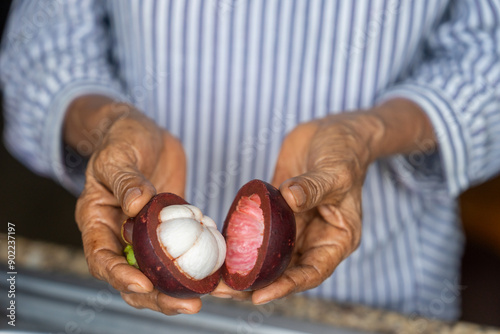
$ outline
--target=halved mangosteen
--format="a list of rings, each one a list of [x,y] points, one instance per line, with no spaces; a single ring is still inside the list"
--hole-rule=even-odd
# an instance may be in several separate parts
[[[127,260],[131,263],[130,259],[134,256],[140,270],[147,276],[158,290],[173,297],[184,298],[196,297],[213,291],[220,281],[219,269],[225,258],[225,246],[224,239],[217,230],[214,222],[209,217],[203,216],[199,209],[190,205],[179,196],[169,193],[163,193],[155,195],[135,218],[130,218],[122,225],[122,236],[127,243],[132,244],[133,254],[128,249]],[[129,228],[132,223],[134,228]]]
[[[252,180],[243,186],[236,195],[225,221],[222,233],[226,240],[227,248],[226,259],[221,271],[224,280],[227,285],[236,290],[259,289],[273,282],[282,274],[290,262],[295,243],[296,229],[294,213],[288,205],[278,189],[267,183],[259,180]]]
[[[289,264],[295,242],[296,226],[293,212],[277,189],[264,181],[254,180],[249,182],[240,189],[227,215],[223,229],[224,240],[212,219],[202,214],[200,210],[176,195],[168,193],[162,193],[154,196],[135,218],[130,218],[122,225],[122,237],[128,244],[125,250],[129,263],[133,265],[135,260],[139,269],[148,277],[156,288],[167,295],[179,298],[190,298],[202,295],[213,291],[219,282],[221,273],[227,285],[236,290],[259,289],[271,283],[281,275]]]

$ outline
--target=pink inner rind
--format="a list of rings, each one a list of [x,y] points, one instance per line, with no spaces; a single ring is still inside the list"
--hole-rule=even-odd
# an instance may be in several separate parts
[[[261,200],[257,193],[248,197],[243,195],[237,205],[236,209],[231,216],[228,224],[226,236],[227,251],[226,256],[226,266],[229,273],[234,274],[246,275],[252,270],[256,263],[258,256],[258,251],[263,242],[264,222],[263,210],[260,208]]]

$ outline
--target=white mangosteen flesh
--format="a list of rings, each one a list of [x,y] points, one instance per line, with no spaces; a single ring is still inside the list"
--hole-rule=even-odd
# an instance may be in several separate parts
[[[197,207],[190,205],[172,205],[166,207],[161,210],[159,215],[160,223],[157,229],[157,235],[160,244],[169,258],[172,259],[179,270],[194,280],[201,280],[213,274],[221,267],[224,262],[226,254],[226,244],[224,238],[218,230],[214,221],[209,217],[203,215],[201,211]]]

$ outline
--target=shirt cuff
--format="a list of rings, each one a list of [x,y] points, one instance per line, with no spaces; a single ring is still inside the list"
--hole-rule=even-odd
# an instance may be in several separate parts
[[[72,193],[77,196],[82,192],[85,181],[85,169],[87,161],[79,154],[68,146],[65,147],[62,135],[63,124],[66,111],[70,104],[78,97],[93,94],[105,95],[118,101],[128,101],[128,98],[118,90],[108,85],[91,81],[79,81],[66,85],[55,97],[49,107],[50,110],[43,126],[42,146],[43,152],[47,153],[45,164],[51,172],[52,176],[63,186]],[[89,145],[93,144],[89,141]]]
[[[397,155],[386,160],[392,170],[403,183],[417,191],[428,191],[441,192],[445,191],[452,197],[458,196],[460,192],[468,187],[469,183],[468,173],[473,173],[479,166],[473,163],[469,167],[471,160],[470,154],[472,145],[481,139],[470,140],[471,128],[475,132],[485,126],[480,121],[468,119],[457,113],[456,105],[446,97],[446,95],[432,87],[411,83],[405,83],[392,88],[385,92],[377,99],[378,103],[391,98],[400,97],[408,99],[418,104],[427,115],[433,126],[438,143],[438,150],[426,151],[425,146],[407,155]]]

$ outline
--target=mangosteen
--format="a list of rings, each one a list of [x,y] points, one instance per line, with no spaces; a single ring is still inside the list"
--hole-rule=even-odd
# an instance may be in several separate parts
[[[213,220],[175,194],[163,193],[155,195],[135,218],[130,218],[122,225],[122,236],[127,244],[125,251],[129,263],[138,267],[151,281],[158,290],[168,295],[179,298],[192,298],[211,292],[218,286],[221,275],[228,286],[236,290],[255,290],[270,284],[282,274],[290,262],[295,241],[296,228],[294,214],[277,188],[263,181],[252,180],[241,188],[231,206],[225,221],[222,235],[218,230]]]

